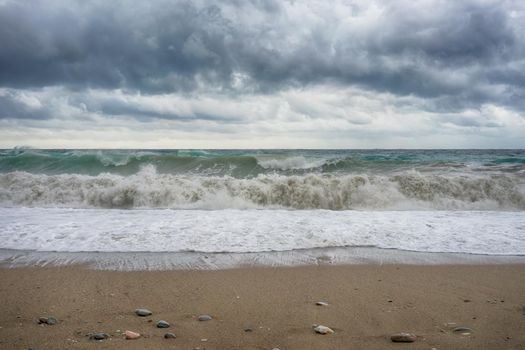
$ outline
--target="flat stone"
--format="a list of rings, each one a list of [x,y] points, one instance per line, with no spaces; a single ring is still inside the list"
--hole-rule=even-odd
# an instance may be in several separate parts
[[[329,304],[327,302],[323,301],[320,301],[316,302],[316,305],[321,306],[328,306]]]
[[[102,340],[110,338],[109,334],[100,332],[96,332],[98,333],[94,333],[89,336],[89,339],[96,340]]]
[[[156,325],[158,329],[159,328],[169,328],[170,326],[170,325],[167,321],[161,320],[159,320]]]
[[[320,325],[313,325],[313,328],[316,333],[324,335],[327,334],[333,334],[334,332],[332,329],[326,326]]]
[[[176,338],[176,335],[173,333],[166,333],[165,335],[164,333],[164,338],[167,339],[172,339]]]
[[[145,309],[140,308],[135,310],[135,314],[142,317],[153,315],[152,314],[151,310]]]
[[[416,335],[409,333],[402,332],[400,333],[394,334],[390,337],[392,342],[401,342],[410,343],[416,341],[417,339]]]
[[[473,330],[471,328],[463,326],[459,326],[454,328],[453,327],[452,332],[453,332],[457,334],[465,335],[469,335],[472,334]]]
[[[125,338],[129,340],[132,340],[140,338],[141,335],[139,333],[127,330],[123,333],[125,334]]]
[[[212,320],[212,317],[209,315],[200,315],[199,317],[198,315],[198,320],[201,321],[207,321]]]

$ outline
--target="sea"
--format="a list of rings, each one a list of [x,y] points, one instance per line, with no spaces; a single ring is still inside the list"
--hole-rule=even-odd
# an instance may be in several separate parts
[[[182,253],[186,252],[239,254],[370,247],[379,250],[408,251],[422,253],[450,253],[513,256],[525,256],[525,150],[208,150],[49,150],[23,148],[0,150],[0,250],[12,252],[31,252]]]

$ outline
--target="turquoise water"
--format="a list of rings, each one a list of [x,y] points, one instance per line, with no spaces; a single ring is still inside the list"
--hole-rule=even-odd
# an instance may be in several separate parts
[[[0,207],[111,208],[232,209],[422,210],[525,210],[525,150],[54,150],[14,149],[0,151]]]
[[[525,169],[525,150],[55,150],[14,149],[0,151],[0,173],[22,171],[34,174],[74,174],[97,175],[104,173],[130,175],[138,172],[146,165],[153,165],[159,174],[190,174],[204,176],[231,176],[237,178],[251,178],[263,174],[272,174],[293,175],[313,173],[333,173],[342,174],[371,173],[382,174],[413,170],[430,173],[470,172],[468,171],[491,173],[499,172],[510,173],[522,173]]]

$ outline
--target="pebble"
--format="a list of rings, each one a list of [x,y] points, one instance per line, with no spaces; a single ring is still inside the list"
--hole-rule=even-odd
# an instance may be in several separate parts
[[[160,319],[157,323],[157,328],[169,328],[170,326],[170,325],[167,321],[161,320]]]
[[[125,334],[125,338],[129,340],[132,340],[140,338],[141,335],[138,333],[131,331],[127,330],[123,333]]]
[[[462,326],[459,326],[452,329],[452,332],[463,335],[469,335],[474,331],[470,328]]]
[[[164,333],[164,338],[167,339],[172,339],[176,338],[176,335],[173,333],[166,333],[165,335]]]
[[[152,312],[150,310],[146,309],[136,309],[135,312],[136,315],[143,317],[152,315]]]
[[[250,327],[245,327],[244,330],[244,332],[251,332],[254,330]]]
[[[316,305],[321,306],[328,306],[329,304],[327,302],[323,301],[320,301],[316,302]]]
[[[316,333],[325,335],[326,334],[333,334],[334,332],[331,328],[321,325],[313,325],[313,328]]]
[[[199,317],[198,315],[198,320],[201,321],[207,321],[212,320],[212,317],[209,315],[200,315]]]
[[[51,316],[47,317],[39,317],[38,323],[41,324],[43,324],[54,325],[58,323],[58,321],[55,317]]]
[[[417,338],[416,335],[409,333],[401,332],[403,333],[399,333],[391,335],[391,338],[390,336],[392,342],[403,342],[410,343],[416,341]]]
[[[96,340],[102,340],[110,338],[109,334],[99,332],[101,333],[94,333],[89,336],[89,339]]]

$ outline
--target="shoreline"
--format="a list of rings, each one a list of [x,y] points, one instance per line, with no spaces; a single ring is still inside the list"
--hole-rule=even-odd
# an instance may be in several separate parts
[[[139,271],[146,270],[150,271],[175,270],[211,270],[230,269],[246,267],[279,267],[339,265],[435,265],[488,265],[511,264],[525,264],[525,255],[492,255],[461,253],[443,253],[408,251],[404,250],[369,247],[334,247],[280,251],[240,253],[168,252],[56,252],[0,249],[0,267],[40,267],[51,266],[62,267],[80,265],[99,270]]]
[[[69,349],[261,349],[394,349],[399,348],[422,349],[521,349],[525,347],[525,264],[431,265],[355,264],[284,267],[254,267],[217,270],[125,271],[106,271],[90,269],[83,266],[0,268],[0,297],[3,303],[0,319],[0,348]],[[400,332],[412,332],[418,337],[414,343],[405,345],[392,343],[389,335]],[[312,324],[322,324],[333,329],[335,334],[319,335],[312,330]],[[43,325],[36,322],[40,316],[54,316],[59,320],[57,325]],[[93,332],[106,332],[112,337],[101,341],[90,340],[86,335]],[[125,340],[122,334],[126,329],[142,334],[138,340]],[[134,314],[136,308],[149,308],[154,314],[149,317],[139,317]],[[473,329],[471,335],[462,335],[451,331],[456,325]],[[157,320],[167,320],[171,328],[161,329],[154,327]],[[206,313],[213,317],[212,321],[198,322],[197,316]],[[176,333],[176,339],[163,339],[166,332]],[[316,301],[326,301],[329,306],[316,306]]]

